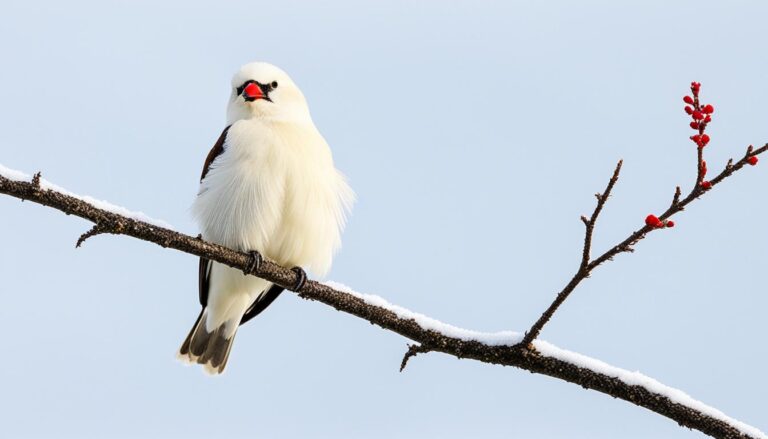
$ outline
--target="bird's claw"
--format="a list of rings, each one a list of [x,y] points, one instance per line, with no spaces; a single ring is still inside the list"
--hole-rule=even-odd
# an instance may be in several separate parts
[[[249,263],[243,271],[245,275],[246,275],[259,271],[263,259],[260,253],[254,250],[249,252],[250,258]]]
[[[304,286],[307,280],[307,276],[305,270],[297,266],[290,269],[297,274],[297,280],[295,284],[291,289],[297,292]]]

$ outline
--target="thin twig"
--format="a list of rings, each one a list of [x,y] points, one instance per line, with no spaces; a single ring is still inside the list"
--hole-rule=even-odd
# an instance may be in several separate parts
[[[410,358],[414,357],[420,353],[426,353],[431,351],[431,349],[425,345],[409,344],[408,349],[403,358],[401,362],[400,371],[401,373],[405,368]]]
[[[670,206],[676,206],[679,202],[681,195],[681,190],[680,186],[676,186],[675,192]]]
[[[596,194],[597,200],[597,204],[590,218],[581,217],[586,227],[582,256],[581,262],[579,268],[569,283],[560,292],[552,303],[544,312],[541,316],[526,333],[520,345],[527,347],[532,341],[536,339],[544,326],[551,318],[559,307],[567,298],[580,282],[589,276],[590,257],[594,227],[597,220],[604,206],[608,199],[613,188],[618,180],[623,162],[621,159],[617,164],[605,190],[601,194]]]
[[[586,224],[586,228],[581,265],[581,270],[585,269],[589,262],[594,228],[599,215],[608,199],[613,188],[618,180],[623,162],[623,160],[619,160],[606,188],[602,194],[596,194],[597,200],[597,204],[590,218]]]
[[[76,243],[76,248],[78,248],[88,239],[94,236],[108,232],[107,228],[100,223],[97,223],[88,231],[82,234],[78,239]]]

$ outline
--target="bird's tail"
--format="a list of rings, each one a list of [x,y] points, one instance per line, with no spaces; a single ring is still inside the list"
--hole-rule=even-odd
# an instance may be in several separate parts
[[[206,372],[212,375],[221,374],[225,368],[228,358],[236,334],[237,326],[235,322],[235,331],[226,331],[228,323],[226,322],[211,332],[207,331],[206,324],[207,308],[204,308],[201,312],[191,330],[177,353],[177,358],[190,364],[199,364],[204,366]],[[231,333],[227,338],[227,332]]]

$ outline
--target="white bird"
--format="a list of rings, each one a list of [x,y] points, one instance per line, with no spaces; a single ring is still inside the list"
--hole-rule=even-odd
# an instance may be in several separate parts
[[[202,238],[236,250],[251,252],[253,264],[258,264],[262,255],[284,266],[295,267],[302,285],[306,277],[303,266],[322,277],[329,269],[335,252],[340,246],[340,235],[355,196],[343,175],[335,168],[330,149],[313,122],[304,96],[287,74],[275,66],[260,61],[244,65],[234,76],[227,111],[227,126],[205,160],[199,191],[191,210],[202,231]],[[261,312],[282,292],[283,288],[224,265],[201,258],[199,266],[199,298],[203,309],[177,355],[184,361],[203,365],[208,373],[217,374],[223,372],[238,327]]]

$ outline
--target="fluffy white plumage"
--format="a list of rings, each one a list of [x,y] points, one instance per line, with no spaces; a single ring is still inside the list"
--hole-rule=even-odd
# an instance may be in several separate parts
[[[340,246],[340,235],[355,195],[334,166],[330,149],[312,121],[304,96],[285,72],[270,64],[258,62],[244,65],[234,77],[227,112],[229,128],[225,138],[223,152],[214,159],[202,183],[191,212],[201,228],[203,238],[243,252],[254,250],[284,266],[302,266],[321,276],[329,270],[334,254]],[[229,339],[234,336],[243,315],[255,300],[271,286],[268,282],[215,262],[211,265],[207,308],[203,315],[206,332],[211,332],[224,325],[224,336]],[[268,94],[269,99],[246,100],[238,90],[248,81],[276,85]]]

